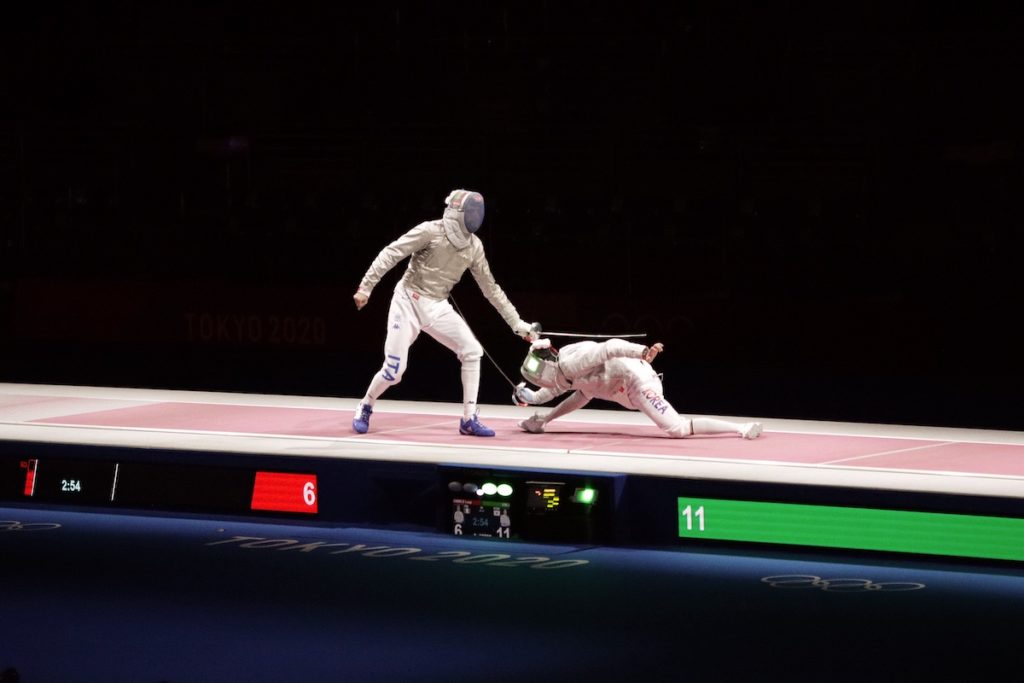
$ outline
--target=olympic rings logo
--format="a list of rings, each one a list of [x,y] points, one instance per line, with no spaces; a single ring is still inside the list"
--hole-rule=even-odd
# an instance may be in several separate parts
[[[11,532],[18,531],[50,530],[60,528],[62,525],[58,523],[25,523],[18,521],[10,520],[0,521],[0,532],[11,531]]]
[[[849,593],[884,592],[898,592],[924,589],[927,585],[917,582],[875,582],[869,579],[853,578],[833,578],[827,579],[813,575],[792,574],[762,577],[761,581],[773,588],[784,589],[818,589],[826,592]]]

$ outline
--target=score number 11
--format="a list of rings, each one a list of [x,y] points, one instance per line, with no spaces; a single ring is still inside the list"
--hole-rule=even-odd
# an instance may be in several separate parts
[[[694,510],[692,505],[688,505],[680,512],[681,516],[685,518],[686,530],[693,531],[694,518],[696,518],[698,527],[698,531],[705,531],[705,514],[703,504]]]

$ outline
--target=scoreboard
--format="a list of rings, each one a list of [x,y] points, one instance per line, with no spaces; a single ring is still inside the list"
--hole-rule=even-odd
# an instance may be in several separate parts
[[[419,463],[383,463],[345,458],[239,457],[233,454],[103,448],[88,450],[6,446],[0,454],[0,501],[32,505],[65,505],[111,511],[211,514],[374,525],[415,524],[453,535],[507,540],[577,543],[614,543],[612,524],[617,490],[621,490],[625,475],[467,467]]]
[[[895,492],[803,487],[606,473],[361,460],[352,458],[270,457],[235,454],[107,448],[75,449],[0,443],[0,501],[28,505],[67,505],[108,511],[169,512],[241,516],[376,526],[409,525],[450,535],[509,541],[677,547],[720,544],[827,549],[1024,562],[1024,499],[990,499],[917,493],[896,496]]]
[[[235,513],[266,512],[316,516],[318,512],[318,478],[316,472],[293,472],[169,462],[147,462],[49,457],[42,456],[0,461],[0,500],[175,511]]]

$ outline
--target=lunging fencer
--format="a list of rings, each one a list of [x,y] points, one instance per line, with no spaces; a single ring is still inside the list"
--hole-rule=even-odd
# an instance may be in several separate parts
[[[453,308],[447,297],[468,268],[484,295],[516,334],[530,341],[535,340],[534,325],[524,322],[494,278],[485,255],[483,244],[476,234],[483,222],[485,211],[484,199],[480,193],[459,189],[450,193],[445,200],[446,207],[441,219],[421,223],[381,250],[362,279],[353,298],[357,309],[362,309],[381,278],[404,258],[411,257],[405,273],[395,288],[390,305],[382,368],[373,378],[353,417],[352,428],[356,433],[367,433],[375,402],[386,389],[399,383],[407,369],[409,348],[421,332],[428,334],[456,354],[460,361],[464,412],[458,428],[461,434],[475,436],[494,436],[494,431],[479,421],[477,405],[482,348],[467,323]]]
[[[594,398],[615,402],[628,409],[642,411],[660,428],[674,438],[684,438],[697,434],[734,433],[746,439],[755,439],[761,434],[762,426],[759,422],[737,423],[708,417],[688,418],[680,415],[665,398],[660,377],[651,366],[655,357],[665,349],[662,343],[655,343],[649,347],[614,338],[604,342],[585,341],[567,345],[557,351],[548,339],[540,339],[531,343],[531,348],[521,367],[522,377],[540,388],[535,390],[521,383],[514,389],[513,400],[520,406],[544,404],[569,391],[574,392],[547,413],[538,413],[518,423],[519,428],[532,433],[543,433],[550,422],[585,406]]]

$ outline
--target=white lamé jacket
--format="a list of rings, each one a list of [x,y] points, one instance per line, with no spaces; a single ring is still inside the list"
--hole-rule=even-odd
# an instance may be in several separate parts
[[[618,339],[612,339],[604,342],[585,341],[567,345],[560,350],[558,356],[558,367],[566,382],[559,381],[555,387],[542,388],[534,393],[534,403],[543,404],[570,390],[578,391],[589,400],[594,398],[616,402],[628,409],[640,410],[636,400],[642,390],[658,378],[651,365],[642,359],[648,347]]]
[[[517,311],[495,280],[488,263],[481,240],[464,227],[454,211],[446,210],[444,218],[419,224],[381,250],[360,282],[358,290],[369,296],[382,277],[403,259],[410,256],[410,262],[400,282],[405,288],[433,300],[445,300],[466,270],[470,271],[484,295],[513,331],[524,324]]]

